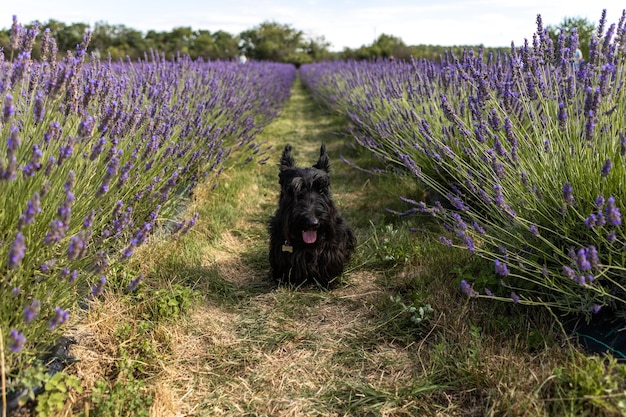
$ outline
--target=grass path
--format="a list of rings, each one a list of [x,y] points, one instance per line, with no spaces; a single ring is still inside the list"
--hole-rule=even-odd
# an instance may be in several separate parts
[[[349,145],[352,141],[342,136],[346,121],[323,113],[297,82],[282,115],[265,128],[260,138],[270,147],[268,164],[240,164],[224,172],[216,189],[211,184],[197,190],[190,212],[200,212],[199,224],[178,241],[156,238],[137,253],[130,267],[145,272],[146,285],[135,298],[111,292],[77,325],[73,336],[79,341],[72,353],[82,359],[70,368],[82,381],[84,394],[67,403],[65,416],[73,410],[101,410],[91,415],[127,415],[130,408],[136,416],[398,416],[569,415],[576,393],[570,391],[575,377],[590,366],[604,367],[569,352],[553,321],[533,312],[464,297],[453,282],[454,274],[480,275],[480,263],[470,262],[466,251],[449,250],[435,242],[438,235],[427,232],[434,227],[424,218],[417,235],[383,209],[388,206],[402,211],[398,196],[421,197],[413,181],[395,177],[365,175],[340,161],[340,154],[362,165],[373,162]],[[267,222],[278,199],[278,161],[285,143],[292,143],[297,164],[314,164],[322,142],[326,142],[331,161],[332,189],[336,203],[357,234],[359,244],[345,274],[344,283],[331,291],[310,288],[294,289],[276,286],[269,278]],[[431,305],[435,309],[416,325],[403,304],[417,307]],[[590,396],[580,403],[587,407]]]
[[[364,213],[353,215],[362,208],[359,199],[366,198],[362,185],[366,180],[358,179],[339,162],[339,153],[351,152],[335,133],[343,128],[340,121],[322,113],[297,83],[291,99],[280,118],[264,130],[262,138],[272,145],[271,157],[267,165],[228,172],[223,180],[236,189],[239,205],[231,214],[234,227],[221,231],[212,248],[205,249],[203,266],[214,273],[213,284],[202,290],[210,301],[192,314],[186,329],[191,340],[180,345],[185,347],[181,357],[196,353],[183,364],[183,369],[207,370],[205,375],[198,371],[194,388],[194,412],[233,415],[343,415],[356,406],[362,412],[369,407],[394,413],[407,405],[398,398],[386,405],[385,394],[374,398],[375,404],[361,404],[360,391],[366,390],[395,393],[399,387],[410,386],[415,376],[415,360],[410,352],[392,341],[381,341],[374,335],[382,324],[374,306],[383,296],[383,291],[376,283],[377,275],[353,265],[344,286],[331,292],[309,289],[294,290],[275,286],[268,278],[266,221],[275,208],[278,190],[276,164],[285,143],[292,143],[296,161],[302,165],[315,163],[321,142],[327,143],[333,164],[333,190],[337,203],[355,224]],[[214,201],[208,203],[208,211],[215,210]],[[194,349],[187,349],[194,340],[199,343]],[[358,233],[362,241],[365,233]],[[354,263],[360,262],[357,254]]]
[[[238,165],[223,173],[216,190],[198,189],[190,211],[198,211],[201,219],[188,235],[177,241],[155,240],[135,255],[134,266],[146,273],[150,294],[133,307],[113,293],[89,313],[85,324],[79,325],[74,335],[79,341],[73,352],[82,359],[74,368],[87,392],[97,392],[97,380],[118,380],[121,386],[110,385],[108,410],[129,408],[126,396],[135,391],[152,394],[150,415],[306,416],[366,415],[369,411],[392,415],[413,415],[417,407],[409,389],[422,371],[414,349],[406,348],[415,341],[403,331],[391,335],[399,308],[383,310],[379,307],[389,304],[389,290],[380,281],[384,274],[377,270],[372,251],[371,226],[382,222],[381,193],[372,201],[370,193],[374,188],[392,192],[397,180],[383,186],[339,161],[339,154],[360,157],[338,133],[345,130],[344,120],[324,114],[297,82],[281,116],[265,128],[260,139],[270,146],[268,163]],[[336,203],[355,229],[360,244],[345,275],[345,283],[332,291],[309,288],[295,290],[276,286],[269,278],[267,221],[278,203],[278,160],[285,144],[292,143],[297,164],[311,165],[316,161],[321,143],[325,141],[331,160],[332,187]],[[178,314],[167,304],[182,308],[190,287],[201,297],[186,314]],[[87,408],[95,406],[83,397]]]

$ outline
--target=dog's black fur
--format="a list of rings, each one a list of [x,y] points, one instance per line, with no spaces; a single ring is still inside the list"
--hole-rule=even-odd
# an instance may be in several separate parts
[[[330,195],[329,158],[322,143],[319,158],[316,164],[309,168],[296,167],[291,153],[292,145],[286,145],[280,161],[279,172],[279,182],[281,186],[278,208],[269,223],[270,245],[269,258],[273,278],[279,282],[300,285],[306,283],[316,283],[328,288],[342,272],[356,245],[356,239],[353,232],[336,208]]]

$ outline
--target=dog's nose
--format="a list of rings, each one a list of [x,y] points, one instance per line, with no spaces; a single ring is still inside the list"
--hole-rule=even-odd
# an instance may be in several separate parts
[[[312,228],[316,228],[318,225],[319,227],[319,220],[316,218],[308,218],[306,221],[306,226]]]

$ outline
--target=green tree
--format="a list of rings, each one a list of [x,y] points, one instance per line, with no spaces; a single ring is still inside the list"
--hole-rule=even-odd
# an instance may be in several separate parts
[[[585,59],[588,59],[589,55],[589,45],[596,29],[595,25],[584,18],[576,17],[567,17],[558,25],[548,25],[546,28],[551,39],[555,45],[562,30],[568,36],[570,35],[575,27],[578,34],[579,43],[579,47]]]
[[[242,51],[250,58],[261,60],[280,62],[292,62],[297,59],[297,55],[304,53],[303,49],[304,45],[303,42],[304,34],[288,25],[284,25],[274,22],[265,22],[252,29],[242,32],[240,36],[242,43]]]
[[[102,58],[106,58],[109,54],[113,60],[125,59],[127,56],[133,59],[139,58],[146,49],[148,49],[146,41],[142,33],[136,30],[127,27],[123,25],[111,25],[105,22],[97,22],[94,26],[90,43],[90,46],[96,54]]]
[[[319,61],[328,60],[332,55],[329,49],[331,44],[326,40],[324,36],[318,36],[316,37],[311,37],[305,40],[303,48],[303,52],[310,57],[310,60],[315,62]]]
[[[385,34],[381,34],[374,42],[370,48],[372,49],[372,54],[377,57],[387,58],[394,57],[400,54],[406,50],[406,46],[403,41],[399,38],[394,36]]]
[[[200,30],[195,33],[192,46],[191,46],[190,55],[192,59],[196,59],[200,57],[207,59],[212,58],[215,51],[215,44],[212,34],[207,30]]]
[[[239,41],[238,37],[224,31],[219,31],[215,32],[212,36],[214,41],[215,50],[211,58],[216,59],[228,60],[229,59],[234,59],[238,56],[239,52]]]

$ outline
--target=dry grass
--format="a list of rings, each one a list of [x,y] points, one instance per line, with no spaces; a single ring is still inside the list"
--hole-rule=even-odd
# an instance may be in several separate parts
[[[126,402],[119,415],[184,416],[485,416],[546,416],[556,409],[551,403],[560,386],[555,370],[585,358],[570,346],[549,315],[508,308],[465,298],[452,283],[454,266],[470,262],[467,253],[450,253],[433,244],[431,235],[399,235],[410,243],[380,247],[386,222],[394,222],[381,210],[386,189],[388,202],[396,193],[394,187],[407,187],[406,183],[366,177],[337,162],[339,153],[352,153],[332,132],[341,128],[337,121],[322,115],[298,87],[284,115],[262,133],[273,147],[270,164],[236,167],[224,173],[217,190],[199,189],[189,211],[201,211],[200,222],[190,234],[175,242],[156,238],[138,253],[130,269],[144,272],[147,281],[140,298],[111,292],[91,306],[74,325],[72,354],[81,360],[66,370],[82,379],[84,394],[71,397],[61,415],[88,410],[93,414],[101,400],[94,398],[98,383],[107,383],[106,398],[123,397],[123,390],[152,400],[144,409]],[[333,184],[336,201],[356,227],[360,243],[343,283],[332,291],[309,288],[276,287],[268,278],[266,222],[277,199],[276,163],[283,145],[292,142],[298,163],[314,163],[321,140],[327,142],[333,162]],[[173,294],[181,286],[193,289],[199,296],[186,312],[160,317],[149,314],[165,288]],[[417,293],[436,310],[420,326],[410,322],[408,314],[389,298],[400,294],[406,304]],[[381,250],[403,259],[390,263],[382,259]],[[611,407],[587,409],[611,416]],[[529,345],[530,338],[545,333],[545,340]]]

